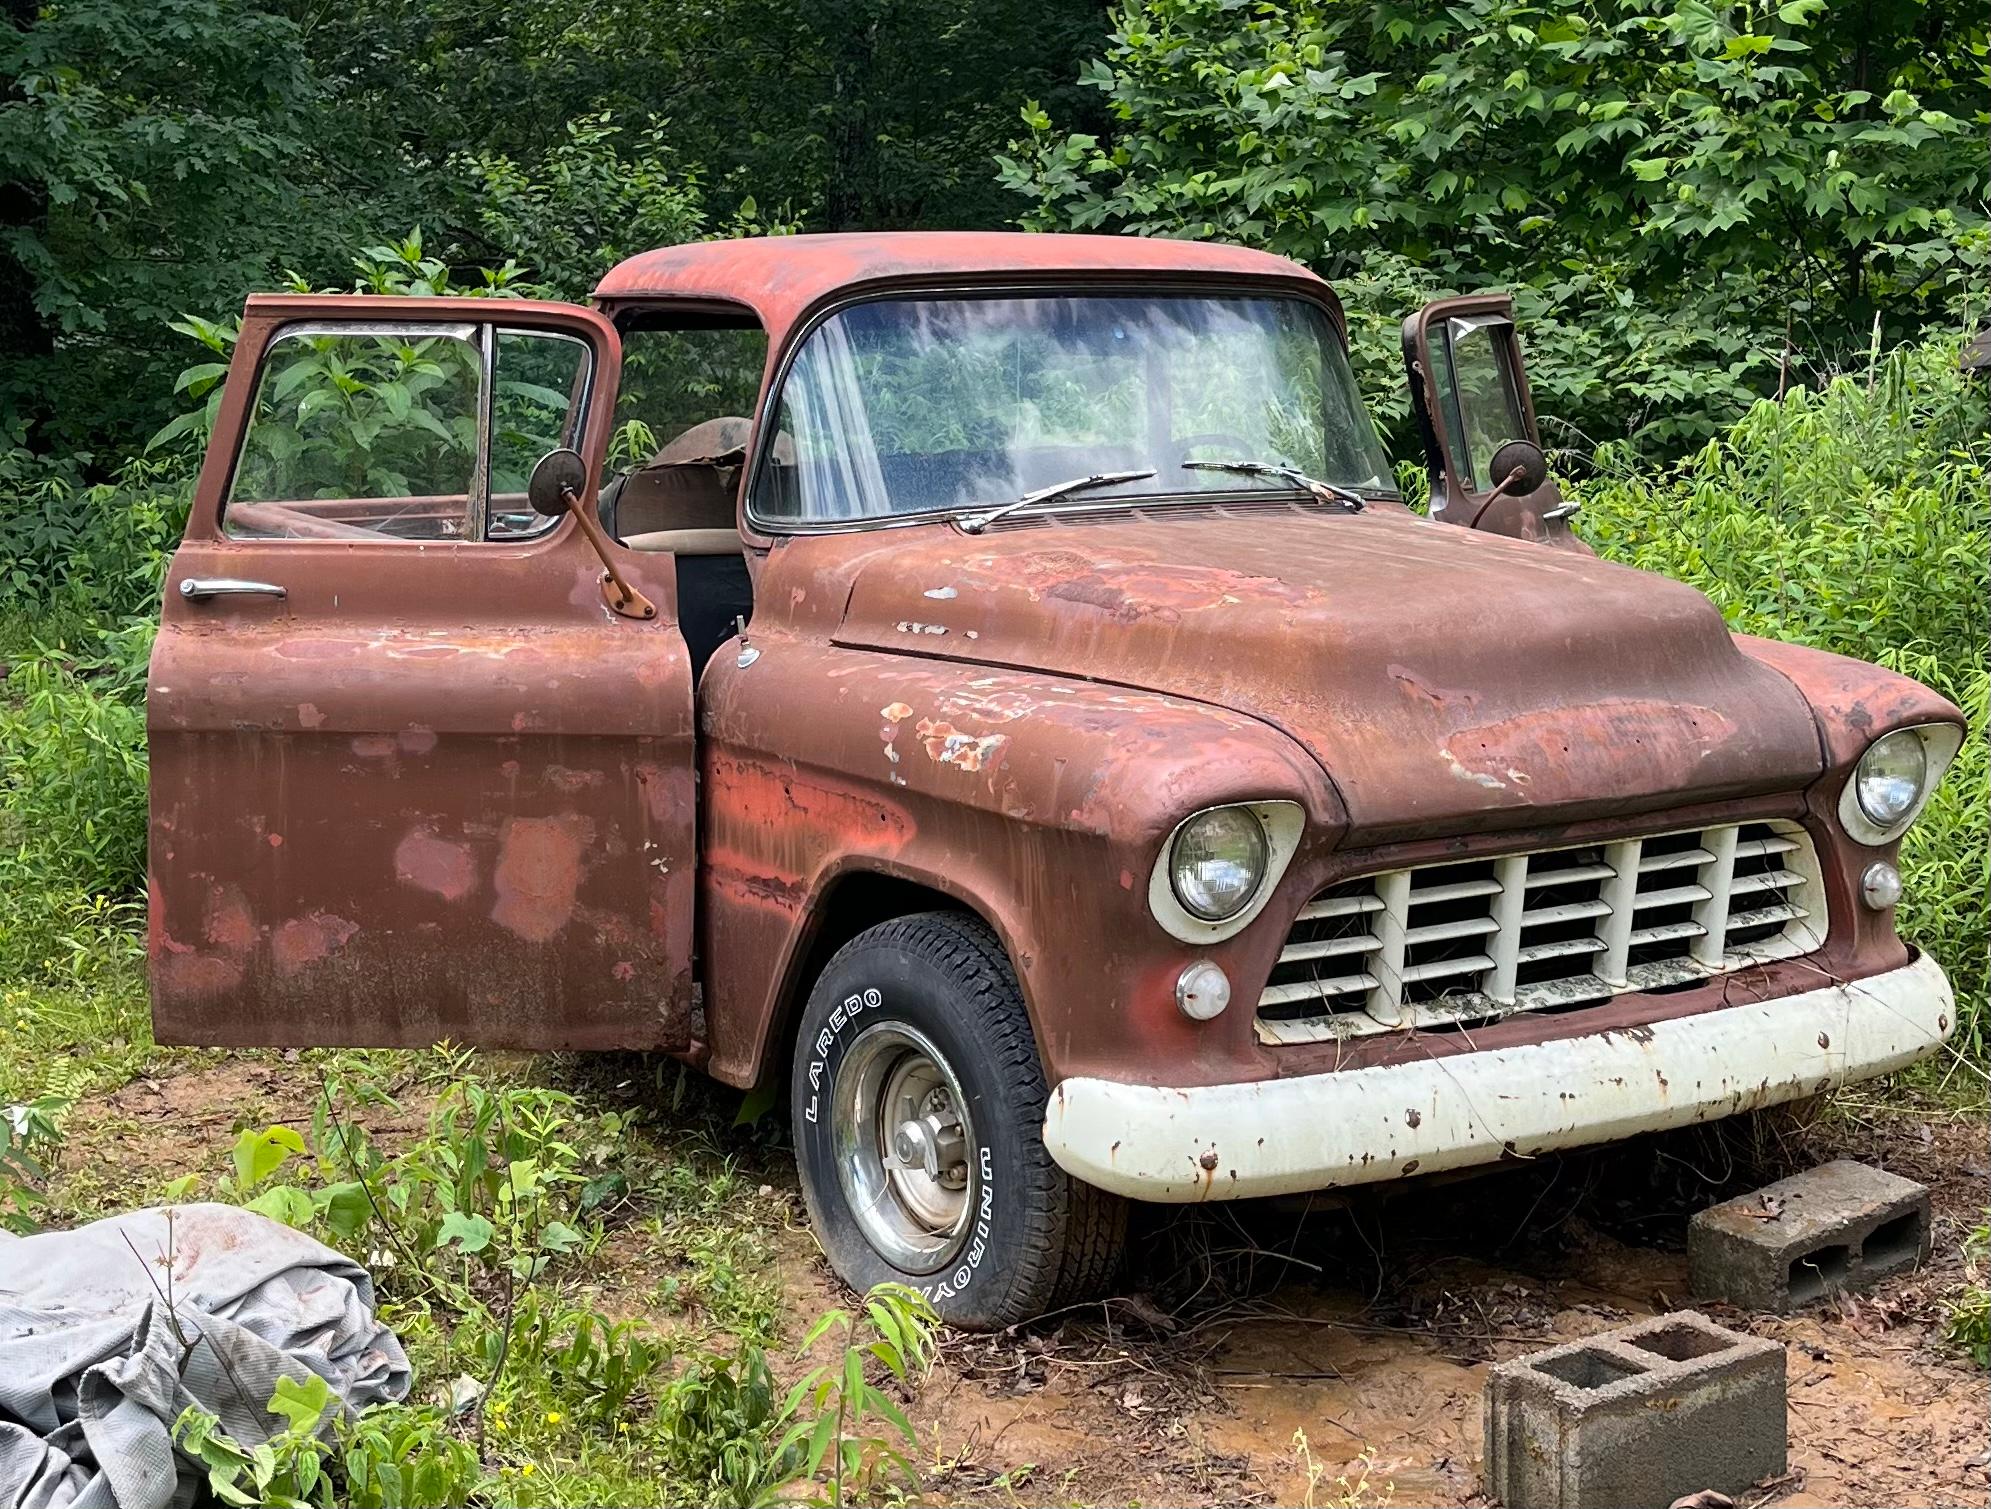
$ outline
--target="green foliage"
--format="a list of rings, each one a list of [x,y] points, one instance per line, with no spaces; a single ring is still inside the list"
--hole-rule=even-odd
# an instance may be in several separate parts
[[[1983,17],[1951,0],[1892,0],[1881,11],[1800,0],[1774,8],[1686,0],[1618,0],[1547,9],[1514,0],[1470,0],[1435,11],[1379,0],[1128,0],[1116,8],[1105,53],[1082,77],[1105,97],[1115,124],[1108,134],[1065,130],[1034,106],[1002,167],[1004,182],[1028,198],[1027,225],[1234,239],[1295,257],[1348,287],[1373,375],[1394,364],[1393,320],[1435,293],[1504,285],[1517,290],[1541,408],[1599,438],[1630,433],[1666,447],[1709,435],[1779,377],[1787,358],[1824,370],[1879,335],[1891,345],[1955,310],[1986,268]]]
[[[184,527],[191,494],[193,469],[185,458],[132,459],[123,463],[109,482],[88,483],[83,476],[89,457],[47,461],[18,446],[0,453],[0,583],[0,614],[68,615],[109,624],[154,611],[167,561]]]
[[[459,493],[467,489],[478,441],[479,353],[472,341],[441,336],[427,338],[308,335],[283,339],[269,353],[230,496],[252,499],[407,497]]]
[[[1947,1340],[1966,1354],[1978,1367],[1991,1370],[1991,1283],[1985,1271],[1986,1259],[1991,1256],[1991,1224],[1982,1224],[1973,1231],[1964,1243],[1964,1277],[1951,1297],[1946,1332]]]
[[[705,232],[705,212],[697,169],[687,169],[671,147],[668,123],[652,117],[638,130],[625,130],[604,112],[566,122],[563,137],[536,162],[523,163],[501,151],[472,148],[450,158],[449,168],[466,210],[472,212],[483,243],[481,256],[531,268],[537,281],[577,298],[614,264],[637,251],[699,239]],[[739,231],[751,228],[757,210],[749,199]]]
[[[801,1343],[804,1353],[824,1336],[835,1335],[842,1341],[838,1361],[813,1368],[792,1390],[782,1412],[793,1419],[782,1446],[806,1448],[802,1472],[809,1479],[827,1476],[828,1503],[841,1507],[848,1492],[857,1492],[867,1503],[887,1483],[895,1478],[917,1489],[918,1477],[901,1451],[887,1437],[851,1434],[868,1426],[889,1426],[909,1446],[916,1435],[900,1408],[866,1376],[866,1361],[875,1359],[903,1386],[924,1374],[931,1361],[936,1314],[922,1295],[903,1284],[881,1283],[869,1292],[861,1315],[834,1308],[818,1318]]]
[[[323,1465],[327,1450],[318,1433],[328,1411],[337,1405],[326,1379],[312,1373],[304,1383],[290,1377],[279,1378],[266,1410],[286,1422],[265,1440],[244,1447],[225,1434],[217,1417],[193,1404],[183,1410],[173,1426],[174,1443],[206,1468],[209,1490],[220,1503],[247,1509],[264,1504],[280,1509],[331,1509],[333,1484]]]
[[[303,27],[280,7],[203,0],[63,0],[26,8],[24,21],[0,28],[0,77],[12,81],[0,113],[0,356],[0,422],[33,419],[50,448],[91,448],[103,437],[144,432],[164,393],[164,322],[183,308],[226,308],[288,266],[320,262],[405,192],[385,171],[390,159],[363,121],[329,107],[335,85],[313,69]],[[369,164],[378,183],[366,188],[349,171],[326,171],[327,152],[354,166]]]
[[[468,1503],[484,1479],[473,1446],[450,1433],[438,1411],[392,1405],[375,1406],[351,1419],[337,1410],[337,1400],[323,1378],[313,1373],[305,1379],[280,1378],[266,1410],[286,1422],[264,1440],[247,1446],[229,1437],[214,1414],[190,1404],[176,1420],[172,1433],[179,1448],[206,1468],[209,1491],[217,1501],[230,1506],[275,1506],[279,1509],[331,1509],[335,1503],[354,1509],[436,1509]]]
[[[141,915],[137,898],[144,878],[147,813],[143,697],[151,628],[141,621],[110,636],[101,655],[83,659],[52,650],[36,650],[17,662],[0,687],[0,971],[10,978],[90,980],[135,949],[131,930]]]
[[[270,1407],[292,1421],[263,1444],[230,1441],[210,1417],[191,1410],[177,1429],[184,1449],[207,1466],[217,1498],[291,1504],[456,1505],[493,1491],[526,1502],[651,1501],[756,1505],[787,1498],[816,1481],[837,1504],[847,1492],[872,1493],[910,1472],[900,1449],[877,1435],[882,1424],[911,1445],[904,1413],[865,1372],[872,1367],[910,1387],[931,1360],[934,1314],[916,1293],[888,1285],[872,1293],[860,1314],[830,1311],[804,1337],[803,1352],[833,1334],[836,1355],[781,1396],[764,1342],[741,1337],[725,1352],[699,1346],[684,1357],[644,1323],[607,1317],[575,1294],[571,1281],[630,1185],[631,1122],[619,1112],[585,1112],[570,1093],[482,1074],[472,1055],[439,1048],[423,1081],[440,1088],[424,1127],[385,1157],[359,1126],[363,1115],[403,1116],[359,1055],[341,1055],[327,1072],[308,1138],[286,1124],[252,1126],[238,1133],[216,1193],[373,1256],[384,1311],[421,1369],[442,1381],[446,1405],[381,1406],[315,1431],[287,1390]],[[739,1198],[736,1183],[636,1171],[674,1218],[698,1223],[706,1204]],[[168,1187],[168,1198],[187,1198],[197,1181],[190,1176]]]
[[[1708,594],[1736,629],[1880,662],[1932,685],[1965,709],[1972,730],[1942,787],[1904,842],[1901,928],[1945,963],[1959,992],[1960,1044],[1980,1063],[1991,1046],[1984,881],[1990,854],[1991,774],[1987,774],[1987,610],[1991,589],[1984,539],[1991,522],[1983,391],[1958,373],[1954,340],[1895,351],[1865,374],[1758,404],[1726,435],[1665,472],[1640,471],[1622,448],[1599,454],[1599,475],[1573,489],[1584,505],[1581,530],[1603,554],[1689,582]]]
[[[25,1104],[0,1106],[0,1231],[22,1236],[39,1228],[34,1211],[47,1202],[42,1187],[47,1172],[45,1159],[62,1144],[61,1119],[71,1106],[68,1098],[47,1093]]]
[[[339,1450],[336,1467],[342,1479],[339,1501],[346,1509],[447,1509],[472,1502],[484,1486],[486,1477],[473,1444],[454,1432],[448,1416],[440,1409],[412,1406],[375,1406],[352,1420],[341,1420],[336,1427]]]

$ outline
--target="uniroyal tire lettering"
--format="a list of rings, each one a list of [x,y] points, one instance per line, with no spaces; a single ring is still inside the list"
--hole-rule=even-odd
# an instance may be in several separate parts
[[[963,1256],[963,1261],[948,1278],[937,1283],[912,1285],[931,1304],[954,1298],[967,1288],[986,1253],[994,1216],[994,1190],[991,1149],[984,1144],[978,1151],[981,1190],[976,1223],[971,1244]]]

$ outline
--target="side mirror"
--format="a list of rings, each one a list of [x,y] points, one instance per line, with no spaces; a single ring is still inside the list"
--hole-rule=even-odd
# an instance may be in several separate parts
[[[1541,489],[1547,483],[1548,469],[1546,456],[1540,447],[1525,438],[1507,441],[1493,452],[1489,465],[1489,481],[1497,491],[1516,496],[1527,496]]]
[[[657,607],[622,574],[599,524],[580,503],[588,472],[582,456],[570,449],[557,449],[544,454],[535,465],[528,482],[527,494],[530,507],[543,517],[557,518],[570,513],[603,566],[602,586],[608,606],[620,616],[648,621],[657,617]]]
[[[544,454],[535,465],[528,482],[527,494],[530,507],[542,517],[556,518],[565,514],[579,497],[586,481],[586,464],[578,453],[570,449],[557,449]]]

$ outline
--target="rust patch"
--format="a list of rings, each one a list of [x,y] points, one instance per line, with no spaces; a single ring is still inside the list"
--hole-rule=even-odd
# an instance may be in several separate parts
[[[476,870],[473,856],[468,844],[446,840],[427,830],[415,830],[402,839],[395,852],[396,875],[402,882],[430,892],[452,902],[462,900],[476,885]]]
[[[327,957],[345,944],[358,929],[356,923],[334,914],[324,913],[291,920],[277,929],[272,938],[272,956],[277,973],[289,976]]]
[[[154,952],[151,963],[165,989],[176,995],[195,997],[218,995],[238,989],[245,972],[239,962],[217,955],[195,953],[170,947]]]
[[[492,882],[498,898],[490,915],[501,926],[528,942],[543,943],[556,936],[572,917],[585,866],[585,850],[593,835],[593,822],[574,814],[545,818],[515,818],[507,821],[500,837],[498,859]]]
[[[1618,767],[1613,779],[1634,790],[1662,790],[1691,786],[1698,774],[1697,763],[1709,749],[1726,741],[1735,733],[1732,722],[1716,709],[1645,699],[1623,699],[1527,711],[1496,722],[1460,730],[1447,737],[1439,752],[1457,778],[1489,787],[1524,786],[1538,773],[1562,772],[1591,758],[1596,747],[1609,748]],[[1652,739],[1653,731],[1686,724],[1686,739]]]
[[[1456,707],[1470,709],[1481,701],[1479,692],[1469,690],[1457,691],[1431,685],[1408,667],[1392,663],[1386,667],[1387,672],[1406,696],[1442,710]]]
[[[209,942],[229,952],[240,954],[249,952],[257,942],[258,930],[241,889],[233,885],[211,887],[203,932]]]

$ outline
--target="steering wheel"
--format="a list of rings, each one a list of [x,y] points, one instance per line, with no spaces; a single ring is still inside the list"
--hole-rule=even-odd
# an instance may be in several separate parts
[[[1252,458],[1253,444],[1243,437],[1230,432],[1213,432],[1197,433],[1172,443],[1181,449],[1181,458],[1189,458],[1196,449],[1206,446],[1223,446],[1228,448],[1229,454],[1220,457],[1199,459],[1243,460]]]

